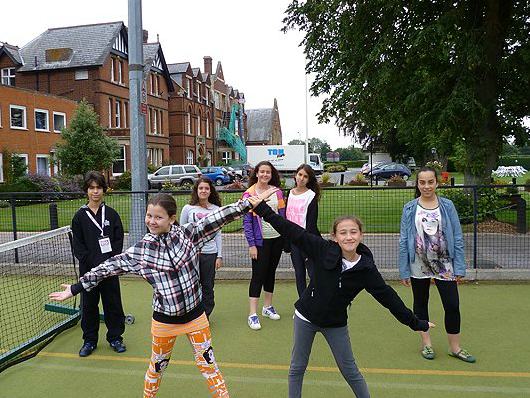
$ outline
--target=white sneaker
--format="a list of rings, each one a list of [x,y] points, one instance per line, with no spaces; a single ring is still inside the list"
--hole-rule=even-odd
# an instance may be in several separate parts
[[[258,317],[257,314],[254,314],[248,317],[248,326],[253,330],[259,330],[261,329],[261,325]]]
[[[273,320],[278,320],[280,319],[280,315],[276,312],[273,306],[268,306],[270,307],[263,307],[262,311],[262,315],[269,318]]]

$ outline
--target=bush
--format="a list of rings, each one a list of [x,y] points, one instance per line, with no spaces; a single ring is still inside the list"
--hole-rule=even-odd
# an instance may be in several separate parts
[[[27,177],[36,187],[36,192],[59,192],[59,186],[57,182],[51,177],[47,175],[30,173]]]
[[[395,174],[390,177],[390,182],[405,182],[406,180],[402,177],[399,175]]]
[[[234,181],[234,182],[230,184],[225,186],[224,189],[231,190],[246,190],[247,188],[243,183],[242,181]]]
[[[61,175],[57,175],[55,179],[59,187],[59,192],[78,192],[82,191],[82,187],[84,178],[80,175],[73,176]]]
[[[345,172],[347,169],[348,168],[344,165],[340,164],[337,164],[333,165],[326,165],[325,167],[325,171],[328,172]]]
[[[162,190],[169,191],[185,190],[189,190],[190,189],[189,187],[185,185],[180,187],[178,187],[170,182],[170,180],[166,180],[162,185]]]
[[[132,182],[131,173],[130,171],[126,171],[121,174],[121,175],[117,177],[113,185],[113,189],[119,190],[130,191],[131,191],[132,187]]]
[[[9,201],[4,200],[0,200],[0,208],[7,208],[11,206]]]
[[[497,161],[497,166],[521,166],[525,168],[526,170],[530,170],[530,156],[518,155],[514,156],[501,156],[498,162]]]
[[[473,222],[473,190],[468,190],[444,189],[440,191],[440,195],[449,199],[454,203],[456,209],[462,224],[468,224]],[[486,219],[495,218],[495,212],[505,206],[505,201],[501,198],[495,190],[487,188],[479,188],[477,194],[477,221],[480,222]]]

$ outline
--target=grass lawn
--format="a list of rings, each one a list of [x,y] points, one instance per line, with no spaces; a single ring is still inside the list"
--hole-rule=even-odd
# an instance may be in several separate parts
[[[361,293],[349,311],[349,328],[354,354],[374,398],[385,397],[416,398],[422,396],[433,398],[448,398],[517,397],[530,396],[530,370],[528,366],[530,355],[530,284],[479,284],[460,285],[460,296],[462,319],[462,345],[478,358],[477,364],[468,364],[446,355],[447,344],[443,324],[443,310],[435,288],[431,295],[431,320],[439,326],[431,333],[437,357],[434,361],[426,361],[420,355],[420,339],[417,333],[400,324],[366,292]],[[125,341],[129,350],[123,354],[115,354],[105,341],[106,326],[101,325],[99,346],[89,358],[79,358],[77,353],[82,343],[80,326],[75,327],[61,334],[35,358],[1,372],[2,397],[46,397],[65,398],[73,396],[127,398],[140,395],[150,352],[151,288],[139,279],[122,279],[122,296],[126,313],[134,313],[137,323],[126,326]],[[294,283],[279,283],[275,291],[275,307],[282,316],[280,321],[262,320],[262,331],[252,331],[246,326],[248,282],[218,282],[216,286],[216,304],[211,325],[216,357],[230,390],[230,397],[287,397],[287,375],[292,345],[292,317],[296,291]],[[180,337],[176,342],[171,363],[164,375],[158,397],[210,397],[204,381],[195,367],[191,351],[185,337]],[[322,336],[317,335],[304,382],[304,398],[341,397],[353,395],[339,373],[329,349]],[[408,306],[412,303],[411,290],[395,283],[394,287]]]

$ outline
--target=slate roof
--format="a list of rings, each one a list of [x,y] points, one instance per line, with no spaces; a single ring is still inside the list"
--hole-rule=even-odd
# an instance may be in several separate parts
[[[168,64],[168,67],[170,74],[183,73],[185,73],[188,69],[190,67],[190,63],[188,62],[182,62],[184,63],[180,63]]]
[[[24,64],[18,71],[30,71],[81,67],[101,65],[104,63],[120,31],[125,29],[123,22],[114,22],[112,23],[107,23],[49,29],[27,44],[20,50]],[[46,62],[46,50],[68,48],[73,49],[69,58],[63,61],[57,62]],[[37,66],[35,66],[35,56],[37,59]]]
[[[247,141],[254,142],[268,142],[271,138],[271,131],[272,127],[273,115],[274,108],[265,108],[261,109],[254,109],[246,110],[247,120]]]
[[[144,64],[147,65],[151,65],[151,64],[155,58],[160,46],[159,43],[147,43],[143,44],[143,50]]]
[[[5,52],[16,62],[14,63],[22,64],[22,60],[20,54],[20,50],[17,46],[13,46],[7,43],[3,43],[3,44],[0,48],[0,53]]]

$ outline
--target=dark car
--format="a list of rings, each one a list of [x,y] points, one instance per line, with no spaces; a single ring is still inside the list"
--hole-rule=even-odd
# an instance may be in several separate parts
[[[393,175],[397,175],[401,177],[406,180],[411,176],[411,172],[408,167],[403,164],[392,162],[388,162],[375,167],[368,174],[368,178],[371,174],[373,178],[386,179],[390,179]]]

